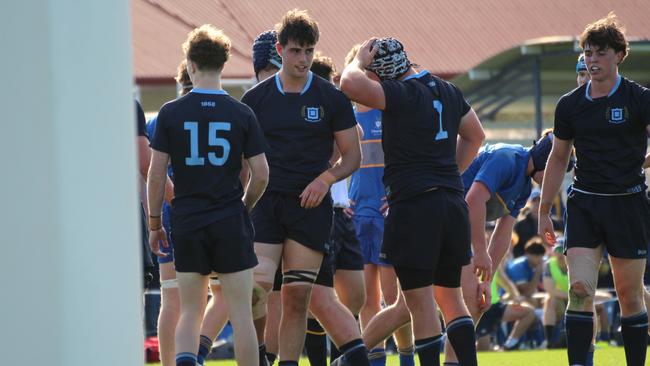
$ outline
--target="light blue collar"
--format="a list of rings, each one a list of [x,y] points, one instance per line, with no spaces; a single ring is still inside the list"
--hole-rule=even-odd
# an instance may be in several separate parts
[[[189,92],[194,93],[204,94],[219,95],[228,95],[228,93],[224,90],[206,89],[202,89],[194,88]]]
[[[300,93],[300,95],[302,95],[307,92],[312,82],[313,78],[313,74],[310,70],[308,73],[307,80],[303,88]],[[275,74],[275,78],[276,86],[278,90],[281,94],[285,95],[279,74],[279,72]]]
[[[429,74],[429,72],[428,70],[424,70],[416,74],[412,74],[408,76],[403,79],[402,80],[402,81],[406,81],[410,79],[419,78],[428,74]]]
[[[614,86],[607,96],[608,97],[610,97],[616,92],[620,85],[622,79],[620,75],[617,75],[617,79],[615,84]],[[590,89],[591,81],[590,79],[587,83],[585,94],[586,99],[590,101],[594,101],[590,95]]]

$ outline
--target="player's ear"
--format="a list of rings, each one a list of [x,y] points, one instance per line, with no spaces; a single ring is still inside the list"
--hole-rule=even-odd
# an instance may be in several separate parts
[[[275,45],[277,53],[280,55],[282,55],[282,51],[283,49],[282,45],[278,42],[277,41]]]
[[[618,51],[620,52],[616,52],[617,64],[618,65],[620,65],[624,58],[624,52],[622,51]]]

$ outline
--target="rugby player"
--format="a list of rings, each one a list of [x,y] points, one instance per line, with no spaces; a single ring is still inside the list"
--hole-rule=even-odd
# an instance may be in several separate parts
[[[366,300],[360,314],[362,330],[366,328],[373,318],[381,309],[382,296],[386,305],[394,304],[398,297],[399,287],[393,267],[379,258],[384,233],[384,215],[387,209],[385,192],[382,180],[384,172],[384,155],[381,144],[382,128],[381,111],[356,103],[355,108],[355,117],[362,130],[362,160],[360,168],[351,175],[349,192],[354,212],[352,219],[357,236],[360,242],[363,256]],[[411,326],[407,324],[395,331],[394,336],[401,366],[414,366],[414,357],[413,336]],[[373,365],[381,366],[386,364],[385,341],[371,349],[369,356]],[[351,63],[360,47],[359,43],[351,49],[346,57],[345,65]],[[379,80],[373,73],[367,73],[369,77]]]
[[[477,116],[454,85],[432,75],[427,71],[416,72],[399,41],[392,38],[377,39],[371,38],[363,43],[355,58],[344,70],[341,80],[341,89],[354,101],[382,111],[382,144],[385,156],[384,184],[390,208],[386,221],[381,257],[394,266],[412,320],[416,348],[421,365],[439,365],[441,330],[431,285],[435,285],[438,303],[447,322],[447,335],[452,344],[464,351],[459,357],[463,365],[477,365],[473,322],[463,301],[460,287],[461,267],[471,262],[469,218],[459,174],[471,163],[485,136]],[[369,78],[365,72],[366,68],[376,74],[382,82]],[[489,271],[486,266],[478,272]]]
[[[166,199],[163,203],[162,216],[163,225],[167,234],[167,239],[168,247],[160,247],[161,253],[165,255],[157,257],[159,269],[159,275],[161,295],[161,302],[159,314],[157,331],[158,335],[160,359],[163,366],[170,366],[175,364],[174,335],[180,312],[180,306],[174,261],[173,242],[171,238],[171,234],[170,213],[171,207],[169,203],[173,195],[173,185],[170,183],[166,187]],[[180,87],[180,92],[179,97],[189,93],[192,88],[192,84],[187,71],[186,60],[184,60],[178,65],[176,81]],[[149,136],[154,136],[157,123],[157,116],[151,119],[147,124],[147,131]],[[167,182],[170,182],[173,177],[173,171],[169,166]]]
[[[569,273],[569,299],[566,314],[569,364],[574,365],[585,365],[593,336],[594,299],[598,270],[604,247],[608,251],[621,311],[622,335],[624,343],[627,365],[644,365],[646,356],[648,320],[643,298],[643,278],[650,235],[650,202],[645,194],[646,186],[642,167],[648,162],[647,139],[650,132],[650,91],[618,74],[618,67],[628,54],[628,45],[623,28],[614,14],[609,15],[586,26],[579,39],[591,80],[560,98],[556,107],[554,127],[555,139],[545,174],[539,211],[539,233],[550,245],[556,241],[549,215],[552,199],[560,189],[564,167],[575,145],[577,160],[576,173],[567,201],[565,248]]]
[[[576,79],[578,87],[582,86],[583,85],[589,80],[590,80],[590,76],[584,59],[584,54],[580,54],[576,64]]]
[[[541,183],[546,163],[552,147],[552,132],[547,130],[540,139],[529,148],[513,144],[486,144],[462,175],[471,226],[472,245],[479,248],[487,248],[487,263],[489,267],[486,278],[491,278],[510,247],[513,229],[516,219],[531,193],[533,181]],[[478,322],[480,316],[490,305],[490,282],[479,282],[474,265],[463,266],[461,282],[465,303],[475,321]],[[364,340],[369,347],[396,327],[409,321],[404,302],[398,303],[381,311],[364,332]],[[452,348],[446,347],[445,365],[454,365],[458,362]],[[491,221],[496,221],[496,226],[490,237],[485,236],[485,224]],[[573,164],[569,163],[566,170],[571,170]]]
[[[310,69],[319,35],[317,23],[304,11],[293,10],[286,13],[277,29],[278,41],[276,48],[282,59],[282,67],[278,73],[255,86],[244,95],[242,101],[253,109],[266,136],[270,173],[269,187],[252,214],[255,230],[256,251],[259,261],[255,273],[260,303],[265,303],[263,298],[272,287],[275,272],[281,257],[283,274],[282,297],[282,314],[279,333],[279,351],[280,365],[297,365],[304,344],[307,310],[312,289],[325,253],[329,248],[328,242],[332,219],[332,202],[328,192],[332,184],[347,177],[360,166],[360,148],[354,115],[349,100],[329,82],[313,75]],[[359,337],[338,347],[353,363],[362,365],[368,362],[366,349]],[[335,166],[329,167],[335,141],[342,157]],[[337,309],[352,316],[347,309],[341,307]]]
[[[160,214],[168,165],[170,161],[174,172],[175,185],[171,213],[172,236],[176,245],[174,253],[181,307],[181,314],[176,330],[176,366],[196,366],[200,327],[206,305],[209,275],[214,272],[218,273],[235,337],[235,355],[239,365],[258,365],[257,345],[251,312],[250,298],[253,288],[253,269],[257,262],[253,248],[253,230],[248,214],[264,191],[268,178],[268,169],[263,149],[263,137],[255,116],[249,108],[230,97],[221,87],[221,72],[230,52],[230,39],[212,25],[204,25],[190,32],[183,48],[187,61],[187,70],[194,87],[187,95],[164,105],[158,116],[155,134],[151,144],[153,149],[148,181],[150,245],[154,254],[161,255],[158,244],[168,245]],[[244,191],[239,180],[242,154],[247,161],[251,174],[250,182]]]
[[[334,208],[330,238],[330,249],[323,261],[312,291],[305,344],[305,349],[312,366],[325,366],[327,362],[327,333],[332,340],[331,357],[332,361],[341,355],[337,346],[361,337],[356,318],[364,302],[363,273],[363,261],[359,245],[351,220],[344,211],[349,205],[346,179],[332,185],[331,192]],[[337,70],[332,59],[317,52],[314,58],[310,69],[314,74],[332,83]],[[332,165],[340,158],[337,147],[330,161]],[[344,305],[350,312],[341,310]]]
[[[254,293],[254,301],[257,305],[253,307],[253,317],[259,345],[259,365],[273,364],[277,351],[277,329],[281,313],[279,291],[279,285],[266,305],[256,301],[259,297]],[[198,364],[202,365],[205,358],[211,350],[213,342],[226,324],[228,317],[224,302],[219,300],[220,288],[218,278],[211,278],[210,285],[213,296],[208,304],[201,328],[200,345],[198,355]],[[275,48],[277,41],[277,36],[274,29],[260,33],[255,39],[252,46],[253,64],[254,73],[258,81],[264,80],[278,71],[282,61]],[[247,182],[249,178],[246,166],[246,162],[244,159],[241,178],[243,183]],[[270,342],[270,348],[267,353],[267,342]],[[272,329],[276,330],[274,334],[269,334]]]

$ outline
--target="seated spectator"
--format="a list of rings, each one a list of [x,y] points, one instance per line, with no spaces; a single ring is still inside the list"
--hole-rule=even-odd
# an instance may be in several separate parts
[[[537,233],[538,212],[540,199],[540,191],[537,187],[532,190],[525,207],[521,211],[518,220],[513,229],[514,235],[514,240],[513,255],[515,258],[523,256],[525,244],[529,242]],[[553,223],[555,230],[563,230],[561,222],[554,219]]]
[[[543,271],[544,257],[546,250],[541,238],[537,237],[532,237],[524,247],[524,256],[509,261],[506,266],[506,273],[516,286],[518,291],[528,302],[533,303],[532,296],[537,290],[538,285],[540,284],[541,276]]]
[[[523,336],[536,321],[535,310],[531,305],[521,301],[522,299],[517,288],[508,277],[504,274],[502,268],[496,271],[492,281],[492,305],[482,316],[477,325],[476,333],[478,341],[477,350],[486,350],[490,349],[490,335],[494,334],[502,322],[514,322],[514,325],[504,344],[504,350],[511,350],[517,349]],[[502,295],[498,292],[501,287],[506,292]],[[513,299],[509,301],[506,299]]]

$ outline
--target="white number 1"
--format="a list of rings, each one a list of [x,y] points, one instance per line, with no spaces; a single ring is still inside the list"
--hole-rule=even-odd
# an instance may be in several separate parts
[[[438,100],[434,100],[433,103],[433,108],[435,109],[439,116],[439,130],[435,138],[436,141],[441,140],[447,139],[448,137],[448,133],[443,128],[442,117],[443,111],[443,107],[442,103]]]

